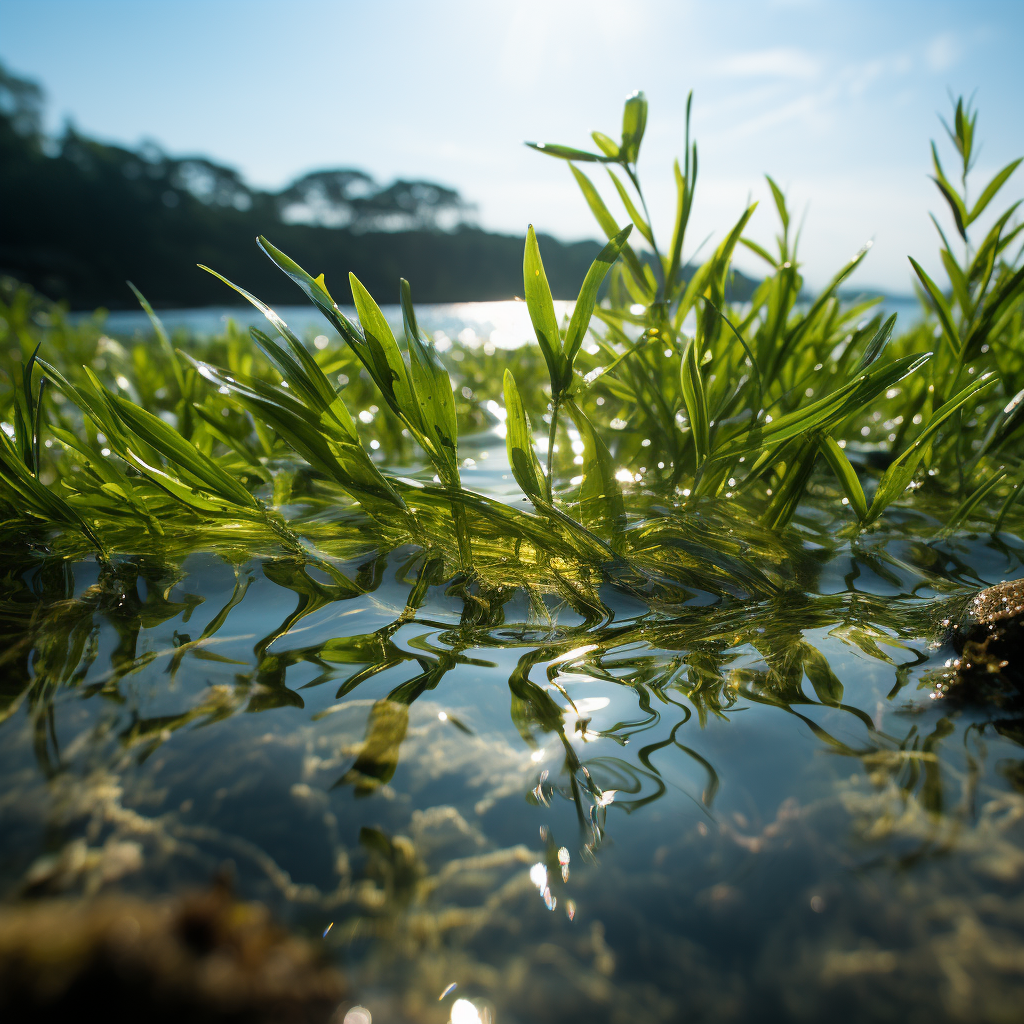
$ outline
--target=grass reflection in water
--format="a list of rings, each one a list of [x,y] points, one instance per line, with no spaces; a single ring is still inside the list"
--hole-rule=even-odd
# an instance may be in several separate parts
[[[1015,998],[1021,927],[1021,710],[1010,707],[982,712],[930,699],[948,652],[930,646],[940,608],[977,585],[964,560],[1020,571],[1019,549],[953,539],[905,539],[897,529],[853,543],[832,540],[826,515],[806,515],[803,544],[760,592],[662,588],[647,602],[615,579],[581,581],[519,568],[445,579],[430,554],[412,546],[359,552],[359,531],[345,530],[328,572],[288,556],[254,558],[237,546],[172,558],[154,551],[101,563],[41,556],[8,565],[3,588],[4,632],[17,639],[4,654],[3,869],[8,892],[92,892],[110,884],[148,894],[203,880],[230,859],[243,895],[265,899],[297,927],[320,933],[346,960],[362,1003],[389,1019],[446,1020],[435,994],[456,978],[462,995],[488,1001],[507,1019],[674,1019],[681,1007],[719,1019],[862,1019],[926,1005],[951,1018],[1002,1019]],[[512,585],[513,572],[528,572],[530,587]],[[635,528],[657,534],[656,514]]]

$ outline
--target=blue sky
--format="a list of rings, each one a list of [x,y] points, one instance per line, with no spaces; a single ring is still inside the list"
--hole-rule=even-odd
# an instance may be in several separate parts
[[[939,137],[948,91],[976,93],[982,149],[975,195],[983,177],[1024,151],[1023,2],[764,0],[691,3],[686,0],[432,0],[272,0],[0,0],[0,57],[13,72],[39,80],[47,91],[51,127],[56,131],[67,117],[88,134],[131,144],[150,137],[174,155],[201,153],[238,168],[256,185],[277,186],[311,168],[358,165],[385,181],[396,176],[428,178],[453,185],[478,206],[479,223],[488,228],[522,234],[528,221],[566,240],[598,235],[565,165],[523,148],[523,139],[586,145],[591,128],[617,135],[624,95],[643,87],[651,104],[641,168],[657,226],[667,241],[674,200],[671,159],[681,153],[686,93],[694,89],[694,126],[701,166],[691,243],[728,230],[750,196],[762,201],[749,234],[769,242],[776,226],[762,177],[768,171],[784,187],[798,216],[806,214],[801,246],[808,282],[821,285],[867,239],[875,241],[858,283],[898,292],[910,290],[907,254],[939,267],[929,213],[942,204],[929,180],[928,139]],[[1023,170],[1007,189],[1015,198],[1024,194]]]

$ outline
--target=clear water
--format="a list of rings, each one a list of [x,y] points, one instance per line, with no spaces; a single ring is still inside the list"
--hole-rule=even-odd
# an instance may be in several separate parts
[[[550,593],[539,603],[513,587],[473,589],[436,579],[416,608],[406,606],[426,557],[414,546],[379,552],[351,523],[337,522],[354,554],[337,562],[350,587],[288,557],[254,556],[228,541],[188,553],[120,555],[113,570],[38,554],[7,560],[0,595],[4,634],[0,747],[0,876],[6,894],[117,889],[154,895],[204,882],[228,863],[240,896],[266,901],[289,926],[323,940],[376,1022],[446,1022],[457,997],[473,1001],[480,1018],[504,1022],[821,1021],[1017,1021],[1024,994],[1024,715],[1019,709],[959,707],[931,696],[950,652],[936,644],[935,621],[944,602],[1023,572],[1024,545],[1012,537],[936,537],[933,519],[910,512],[853,544],[839,539],[829,509],[806,509],[779,567],[794,583],[781,597],[734,599],[695,588],[685,605],[659,606],[605,579],[592,615]]]

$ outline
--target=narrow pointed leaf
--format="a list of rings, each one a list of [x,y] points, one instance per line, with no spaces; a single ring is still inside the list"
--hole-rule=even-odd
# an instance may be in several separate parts
[[[608,239],[616,237],[620,233],[620,228],[590,179],[570,163],[570,169],[592,213]],[[623,249],[623,257],[631,270],[635,283],[643,290],[647,290],[649,285],[644,269],[632,248],[627,245]],[[650,292],[653,299],[654,288]]]
[[[991,374],[986,374],[946,401],[934,414],[917,438],[889,465],[877,487],[866,519],[868,523],[873,522],[887,506],[900,497],[912,480],[918,466],[935,434],[941,425],[980,390],[985,389],[996,383],[996,378]]]
[[[559,382],[559,390],[563,392],[569,388],[576,356],[587,332],[597,299],[598,292],[605,277],[619,255],[632,229],[632,225],[628,225],[614,236],[602,250],[589,268],[578,296],[564,341],[562,365],[562,378]]]
[[[695,339],[689,339],[681,364],[680,377],[683,397],[689,419],[697,455],[697,466],[700,467],[710,454],[710,431],[708,410],[703,380],[697,360]]]
[[[327,379],[316,360],[300,340],[276,312],[245,289],[208,267],[200,265],[201,268],[227,285],[257,308],[287,342],[290,353],[269,339],[261,331],[255,338],[290,387],[307,394],[311,400],[318,400],[328,407],[336,395],[336,390]]]
[[[654,245],[653,233],[649,224],[634,204],[625,187],[609,166],[607,171],[631,220],[650,245]]]
[[[784,195],[774,180],[769,175],[765,175],[767,181],[770,187],[774,202],[782,224],[784,233],[788,230],[789,220],[789,215]]]
[[[355,276],[350,273],[349,279],[365,342],[370,358],[368,369],[389,406],[416,433],[423,434],[419,406],[415,399],[409,373],[391,328],[376,302]]]
[[[1020,164],[1023,158],[1018,158],[1007,165],[995,175],[982,192],[966,219],[967,226],[977,219],[991,201]]]
[[[868,510],[865,494],[856,472],[842,448],[831,436],[824,436],[820,443],[820,450],[829,463],[858,519],[862,521],[866,519]]]
[[[645,131],[648,113],[648,102],[643,92],[638,90],[631,94],[626,101],[623,114],[621,152],[623,159],[630,163],[635,163],[638,157],[640,147]]]
[[[589,162],[608,162],[611,158],[556,144],[525,142],[527,146],[537,151],[554,157],[572,161]]]
[[[909,355],[880,366],[871,367],[859,376],[817,402],[799,408],[768,423],[759,424],[717,449],[714,456],[716,460],[748,455],[775,447],[798,436],[815,432],[827,433],[849,415],[869,405],[881,393],[916,370],[932,356],[929,352],[921,355]]]
[[[183,372],[164,325],[153,309],[151,305],[142,293],[130,280],[126,282],[132,291],[149,318],[159,342],[167,355],[171,364],[179,390],[179,394],[185,396],[186,386]]]
[[[553,397],[556,397],[562,378],[562,345],[552,298],[533,226],[529,225],[524,255],[524,292],[530,318],[550,375]]]
[[[917,275],[935,306],[944,335],[955,357],[959,357],[961,350],[961,345],[957,332],[953,323],[952,316],[948,303],[937,286],[918,263],[912,257],[908,257]]]
[[[242,484],[159,417],[117,395],[110,394],[109,400],[117,415],[131,432],[138,435],[177,467],[181,467],[205,483],[213,493],[244,508],[258,509],[258,502]]]
[[[512,372],[507,368],[504,373],[503,385],[506,414],[506,445],[509,462],[516,480],[525,494],[533,500],[546,500],[546,487],[544,473],[534,447],[532,428]]]
[[[432,345],[421,338],[413,307],[409,283],[403,278],[400,284],[404,322],[410,357],[412,382],[424,431],[432,440],[447,469],[443,479],[452,486],[459,486],[456,410],[451,380]]]
[[[580,492],[580,519],[590,530],[599,528],[617,530],[624,526],[625,512],[620,484],[615,476],[615,466],[609,451],[584,413],[570,398],[566,403],[566,408],[576,427],[584,444],[582,475],[583,479]]]
[[[867,369],[879,357],[892,335],[897,319],[897,314],[892,314],[882,325],[869,342],[858,365],[857,373]]]

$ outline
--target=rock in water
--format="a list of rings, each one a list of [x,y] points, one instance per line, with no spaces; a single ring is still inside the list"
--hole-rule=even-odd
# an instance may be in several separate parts
[[[958,650],[963,650],[967,643],[985,644],[990,653],[1021,654],[1021,644],[1024,639],[1024,580],[1012,580],[980,591],[968,604],[959,622],[952,627],[951,639]]]
[[[982,590],[971,599],[957,622],[951,625],[949,639],[960,656],[956,665],[961,684],[977,685],[983,680],[1008,684],[1018,691],[1024,690],[1024,580],[1013,580]]]

